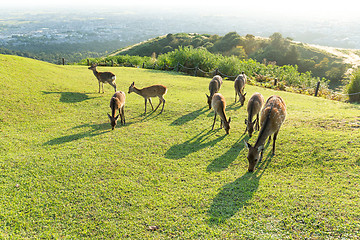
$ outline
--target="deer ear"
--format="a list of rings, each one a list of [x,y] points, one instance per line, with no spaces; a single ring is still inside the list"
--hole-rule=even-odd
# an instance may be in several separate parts
[[[115,118],[116,121],[120,115],[119,113]]]
[[[247,149],[249,149],[251,146],[249,143],[244,140],[244,143]]]
[[[229,125],[231,121],[231,117],[229,117],[228,121]]]
[[[245,92],[244,97],[246,96],[247,92]]]
[[[110,113],[109,115],[107,112],[107,114],[109,118],[110,120],[111,118]]]
[[[264,146],[262,145],[263,146],[259,146],[257,150],[258,150],[259,153],[263,151],[264,150]]]
[[[247,126],[248,122],[247,119],[245,119],[245,123]]]
[[[257,120],[256,118],[252,123],[255,124]]]

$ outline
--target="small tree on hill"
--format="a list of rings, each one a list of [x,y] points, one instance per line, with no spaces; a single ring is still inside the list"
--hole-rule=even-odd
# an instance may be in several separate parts
[[[350,94],[349,97],[349,101],[352,102],[356,102],[360,103],[360,68],[359,68],[355,70],[354,71],[350,79],[350,82],[347,87],[347,93]]]

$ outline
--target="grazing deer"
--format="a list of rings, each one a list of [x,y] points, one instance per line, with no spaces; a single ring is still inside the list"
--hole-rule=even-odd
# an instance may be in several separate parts
[[[247,107],[248,117],[249,118],[245,119],[246,128],[244,134],[246,133],[246,130],[251,138],[254,131],[254,124],[255,126],[255,130],[259,130],[259,114],[264,103],[264,97],[259,93],[254,93],[249,100],[248,103]],[[256,115],[256,118],[253,122],[252,120],[255,115]],[[255,124],[256,122],[256,126]]]
[[[212,129],[213,131],[215,123],[217,114],[219,115],[221,119],[220,127],[221,129],[224,124],[224,128],[226,132],[226,134],[229,134],[231,118],[230,116],[228,120],[227,121],[225,110],[226,106],[226,102],[224,97],[219,93],[215,93],[212,99],[211,105],[215,113]]]
[[[147,100],[149,100],[151,106],[153,111],[156,111],[162,102],[163,104],[162,109],[160,113],[160,115],[163,111],[165,103],[164,95],[167,93],[167,87],[163,85],[154,85],[140,89],[139,89],[134,86],[134,82],[130,85],[128,93],[134,92],[139,95],[145,98],[145,110],[144,114],[146,114],[146,110]],[[159,102],[158,106],[154,109],[152,104],[151,97],[157,97],[159,98]]]
[[[286,115],[286,107],[285,103],[281,97],[273,95],[267,100],[264,107],[261,112],[261,129],[258,136],[257,140],[254,146],[252,146],[244,140],[246,146],[248,149],[248,153],[247,157],[249,162],[249,166],[248,171],[253,172],[256,165],[258,161],[260,162],[262,158],[264,149],[264,145],[268,136],[270,143],[272,133],[273,135],[273,143],[272,154],[275,154],[275,142],[279,131],[281,126],[285,119]]]
[[[218,92],[223,82],[223,80],[221,76],[219,75],[215,75],[210,82],[209,85],[210,96],[206,94],[207,98],[207,102],[208,102],[209,109],[211,109],[212,99],[214,95],[214,94]]]
[[[244,72],[241,73],[243,74],[239,74],[236,78],[234,82],[235,94],[235,104],[236,102],[237,94],[239,97],[239,101],[241,102],[241,106],[243,106],[245,101],[245,97],[246,93],[244,93],[244,89],[247,79],[247,78]]]
[[[117,121],[119,116],[121,117],[121,125],[125,125],[125,116],[124,112],[125,102],[126,96],[125,98],[125,93],[121,91],[117,91],[112,97],[110,101],[110,107],[112,111],[112,115],[108,114],[108,116],[111,122],[112,129],[113,131],[116,125],[117,125]],[[119,110],[119,113],[116,117],[115,115],[117,110]]]
[[[110,72],[98,72],[96,68],[97,68],[97,66],[96,64],[92,64],[88,69],[93,71],[94,74],[98,81],[99,85],[99,94],[100,92],[100,84],[102,84],[102,89],[104,94],[104,86],[103,88],[104,83],[108,83],[113,87],[114,87],[116,93],[116,85],[115,81],[116,77],[115,74],[114,74]]]

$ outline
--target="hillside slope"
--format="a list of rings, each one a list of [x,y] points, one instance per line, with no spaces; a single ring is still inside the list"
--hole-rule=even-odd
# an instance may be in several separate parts
[[[196,239],[239,239],[302,239],[306,238],[355,239],[360,237],[359,187],[360,173],[360,106],[308,96],[250,86],[246,86],[247,97],[259,91],[267,98],[276,93],[286,101],[288,114],[278,136],[276,155],[272,157],[269,146],[264,153],[264,158],[253,174],[247,172],[246,150],[242,141],[255,142],[257,133],[251,139],[243,133],[245,128],[246,108],[234,103],[233,82],[224,81],[220,91],[227,100],[226,114],[232,118],[230,134],[219,128],[219,119],[211,132],[214,113],[207,108],[205,93],[210,79],[183,75],[176,73],[133,68],[111,68],[99,67],[99,71],[113,71],[117,76],[118,89],[126,92],[126,126],[118,126],[112,131],[106,114],[110,112],[109,102],[114,90],[105,84],[105,94],[99,94],[97,80],[85,66],[60,66],[18,57],[0,55],[0,177],[0,238],[89,239]],[[139,87],[162,83],[168,87],[164,112],[160,116],[157,111],[144,116],[144,99],[134,93],[127,94],[127,89],[133,81]],[[157,104],[158,100],[154,98],[152,103]]]

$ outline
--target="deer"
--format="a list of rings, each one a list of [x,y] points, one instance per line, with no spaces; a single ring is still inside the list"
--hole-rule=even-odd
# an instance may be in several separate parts
[[[102,89],[104,94],[104,83],[109,83],[115,90],[116,93],[116,82],[115,84],[116,76],[111,72],[98,72],[96,68],[97,68],[97,66],[96,64],[92,64],[88,69],[93,71],[94,74],[98,81],[99,85],[99,94],[100,92],[100,86],[102,83]]]
[[[239,100],[241,104],[241,106],[243,106],[245,101],[246,91],[244,94],[244,89],[247,79],[246,74],[245,76],[244,70],[242,73],[237,76],[234,82],[235,94],[235,102],[236,104],[237,95],[239,96]]]
[[[225,98],[219,93],[215,93],[213,96],[211,104],[213,109],[215,113],[214,119],[212,127],[212,131],[214,128],[215,123],[217,115],[218,114],[219,115],[221,119],[220,127],[221,129],[224,124],[224,128],[226,132],[226,134],[229,134],[231,118],[230,116],[228,120],[227,121],[226,112],[225,114],[226,103]]]
[[[248,150],[247,156],[249,164],[248,171],[253,172],[255,167],[257,163],[261,161],[263,155],[264,147],[267,138],[269,138],[268,142],[272,141],[271,140],[271,135],[273,135],[273,141],[272,154],[275,155],[275,143],[280,129],[285,119],[287,113],[285,103],[280,96],[274,95],[268,98],[261,112],[261,128],[258,137],[254,146],[245,141],[244,142]]]
[[[125,101],[126,97],[124,92],[120,91],[117,91],[112,97],[110,101],[110,107],[112,112],[111,116],[110,114],[107,114],[110,120],[112,129],[113,131],[116,125],[117,125],[117,121],[120,115],[121,121],[121,125],[125,125],[125,112],[124,114]],[[117,111],[118,110],[119,110],[119,113],[116,117],[115,115]]]
[[[245,119],[246,128],[244,133],[245,135],[246,131],[251,138],[254,131],[254,127],[255,125],[255,130],[259,131],[259,114],[263,105],[264,105],[264,98],[262,95],[262,94],[256,92],[256,93],[253,94],[249,100],[247,106],[248,117],[249,118]],[[252,120],[255,115],[257,116],[253,122]]]
[[[218,92],[223,82],[223,80],[221,76],[219,75],[215,75],[210,82],[209,85],[210,96],[206,94],[207,98],[207,102],[208,102],[209,109],[211,109],[212,101],[212,97],[213,99],[214,94]]]
[[[143,97],[145,100],[145,110],[144,114],[146,114],[147,106],[147,101],[148,99],[154,113],[157,110],[161,103],[163,104],[162,107],[160,114],[162,113],[164,108],[165,102],[164,96],[167,92],[167,87],[163,85],[154,85],[142,88],[142,89],[135,87],[134,82],[130,85],[128,93],[134,92],[139,95]],[[151,97],[158,97],[159,99],[159,103],[155,110],[152,104]]]

